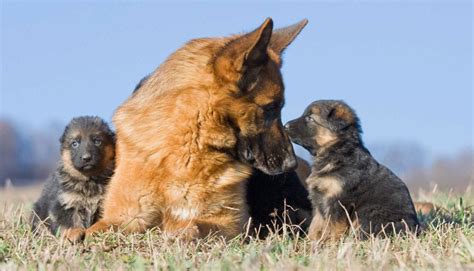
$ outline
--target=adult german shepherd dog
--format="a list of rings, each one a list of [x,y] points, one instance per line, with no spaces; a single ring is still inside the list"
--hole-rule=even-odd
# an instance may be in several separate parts
[[[273,31],[273,21],[269,18],[259,27],[250,33],[223,38],[207,38],[192,40],[170,56],[116,112],[113,118],[117,136],[117,167],[105,197],[103,218],[86,231],[86,235],[118,226],[128,232],[139,232],[157,226],[167,234],[188,239],[206,236],[212,231],[226,237],[233,237],[242,232],[249,218],[245,198],[245,183],[255,167],[271,176],[292,170],[298,165],[291,143],[284,131],[280,115],[284,103],[283,82],[280,70],[282,52],[295,38],[306,24],[307,19],[286,28]]]

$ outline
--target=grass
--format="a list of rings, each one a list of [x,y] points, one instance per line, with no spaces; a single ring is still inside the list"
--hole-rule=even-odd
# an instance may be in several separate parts
[[[0,270],[34,269],[47,270],[100,270],[104,269],[121,270],[159,270],[163,269],[180,270],[192,269],[209,270],[371,270],[397,270],[414,269],[457,270],[474,269],[474,218],[473,213],[474,193],[469,190],[460,195],[439,192],[431,193],[421,193],[414,198],[431,201],[443,208],[437,213],[420,217],[426,227],[424,233],[418,237],[412,236],[397,236],[390,238],[361,241],[350,235],[342,240],[325,244],[319,244],[309,241],[305,237],[293,238],[288,234],[272,235],[263,240],[254,240],[246,241],[241,237],[226,241],[215,236],[189,243],[164,238],[157,230],[150,230],[143,234],[130,235],[105,233],[78,245],[73,245],[44,231],[34,237],[27,223],[32,201],[28,198],[21,201],[3,201],[0,206]]]

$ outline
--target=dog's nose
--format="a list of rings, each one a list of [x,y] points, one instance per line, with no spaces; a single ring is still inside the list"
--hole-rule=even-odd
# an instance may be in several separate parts
[[[84,162],[89,162],[92,158],[91,154],[87,153],[85,154],[83,154],[82,157],[81,157]]]

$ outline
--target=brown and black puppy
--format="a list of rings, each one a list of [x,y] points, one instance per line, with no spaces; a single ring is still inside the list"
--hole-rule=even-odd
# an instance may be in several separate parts
[[[391,171],[376,161],[364,146],[361,137],[362,132],[358,118],[355,113],[348,105],[341,101],[329,100],[315,101],[308,106],[301,117],[287,123],[285,127],[292,141],[306,148],[314,157],[311,175],[306,179],[313,208],[313,218],[309,231],[310,238],[317,240],[339,237],[349,228],[351,222],[360,229],[361,237],[365,238],[371,234],[387,234],[418,230],[419,224],[410,194],[405,184]]]
[[[61,159],[55,172],[47,181],[40,197],[34,205],[32,222],[34,230],[42,220],[54,234],[60,233],[68,238],[75,239],[74,234],[96,222],[101,214],[101,204],[106,186],[114,170],[115,142],[115,135],[101,118],[87,116],[75,118],[67,125],[60,139],[61,149]]]

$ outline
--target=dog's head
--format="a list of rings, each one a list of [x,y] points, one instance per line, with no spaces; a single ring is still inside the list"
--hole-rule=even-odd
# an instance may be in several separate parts
[[[61,147],[61,154],[64,166],[72,174],[79,172],[83,175],[88,176],[100,175],[107,168],[113,167],[115,154],[115,136],[107,124],[100,117],[94,117],[87,116],[74,118],[66,127],[60,139]]]
[[[355,140],[359,141],[361,130],[358,118],[352,108],[343,102],[334,100],[323,100],[314,102],[307,107],[301,117],[290,121],[285,126],[286,130],[293,142],[306,148],[313,156],[317,154],[318,150],[324,148],[342,140]]]
[[[236,132],[236,154],[239,159],[268,174],[274,175],[294,169],[297,164],[296,158],[290,141],[284,130],[281,120],[281,111],[284,104],[284,86],[280,70],[281,64],[280,57],[283,51],[295,38],[306,24],[307,20],[285,28],[273,31],[273,23],[271,19],[267,19],[261,26],[252,32],[229,39],[228,43],[218,51],[213,61],[215,80],[219,86],[219,90],[226,93],[225,97],[220,100],[218,107],[224,110],[224,115]]]

